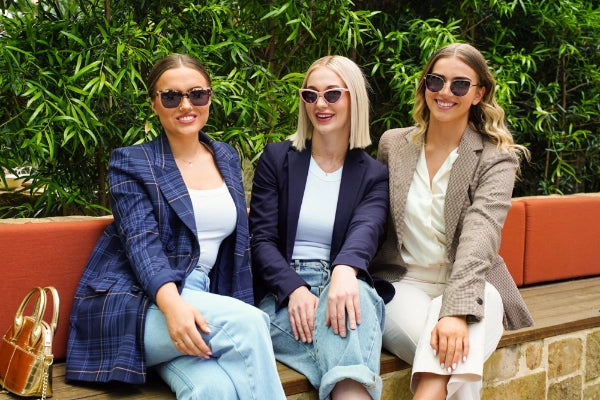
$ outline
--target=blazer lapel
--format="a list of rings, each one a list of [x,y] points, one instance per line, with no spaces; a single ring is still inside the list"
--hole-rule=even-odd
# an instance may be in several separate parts
[[[348,199],[357,199],[356,193],[361,193],[361,187],[365,171],[363,160],[360,159],[362,150],[356,149],[348,151],[345,159],[342,174],[334,223],[331,247],[333,253],[333,249],[341,249],[346,230],[356,204],[348,202]]]
[[[291,146],[288,148],[287,161],[288,159],[287,170],[282,172],[287,174],[287,213],[287,238],[286,242],[287,258],[291,258],[294,242],[293,238],[295,238],[301,205],[306,184],[311,155],[310,141],[304,150],[300,152]]]
[[[193,209],[190,197],[185,184],[177,166],[165,134],[163,133],[155,143],[155,160],[154,171],[158,187],[166,199],[168,204],[190,230],[196,234],[195,218],[189,216],[193,214]]]
[[[390,175],[390,211],[393,221],[393,225],[396,229],[396,234],[399,239],[403,238],[404,222],[404,213],[408,192],[413,179],[421,149],[421,143],[412,143],[413,132],[410,133],[400,136],[392,146],[388,159]],[[401,245],[400,241],[398,250],[399,252]],[[407,164],[411,168],[406,168]]]
[[[454,260],[456,249],[453,245],[458,222],[465,203],[469,194],[469,186],[479,161],[479,153],[483,147],[482,141],[480,135],[469,127],[466,128],[458,148],[458,157],[454,163],[450,174],[446,196],[445,205],[445,214],[446,240],[449,259]]]
[[[243,184],[235,178],[240,175],[238,160],[222,149],[223,144],[216,141],[211,141],[206,144],[213,150],[215,159],[218,168],[223,178],[236,207],[237,215],[237,220],[236,227],[246,226],[247,217],[246,200]],[[247,232],[237,229],[237,241],[242,244],[244,239],[241,235],[247,235]]]

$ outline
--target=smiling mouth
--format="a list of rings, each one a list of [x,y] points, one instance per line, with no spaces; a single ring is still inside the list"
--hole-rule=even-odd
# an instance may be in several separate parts
[[[453,102],[445,102],[438,100],[436,100],[436,102],[440,107],[447,108],[454,106],[456,104]]]

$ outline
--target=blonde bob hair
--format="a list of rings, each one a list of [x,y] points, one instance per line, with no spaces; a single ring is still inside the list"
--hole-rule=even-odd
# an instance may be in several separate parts
[[[312,64],[307,71],[301,88],[306,88],[307,82],[311,74],[316,68],[323,67],[327,68],[336,73],[344,82],[349,92],[351,108],[351,123],[349,143],[349,149],[358,148],[364,148],[371,144],[369,125],[369,102],[367,90],[368,84],[361,70],[358,65],[348,58],[337,55],[323,57],[319,59]],[[299,99],[299,111],[297,131],[288,138],[292,141],[294,147],[300,151],[306,147],[306,141],[312,138],[313,130],[313,126],[308,116],[305,103]]]
[[[528,158],[530,153],[525,147],[514,143],[513,136],[505,124],[505,112],[496,101],[495,96],[496,82],[481,52],[471,45],[464,43],[455,43],[442,47],[436,51],[426,65],[419,81],[415,95],[415,101],[412,115],[418,129],[414,139],[419,142],[428,129],[430,113],[425,100],[425,76],[430,74],[437,61],[442,58],[457,57],[475,71],[480,87],[485,87],[485,93],[480,102],[470,108],[469,117],[469,123],[481,134],[485,136],[502,151],[514,151]]]

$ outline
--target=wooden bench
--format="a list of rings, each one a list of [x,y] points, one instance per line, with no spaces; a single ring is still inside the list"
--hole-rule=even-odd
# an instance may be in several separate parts
[[[597,243],[600,232],[600,196],[595,195],[545,196],[515,199],[504,228],[500,253],[504,258],[535,319],[535,327],[505,333],[499,344],[500,348],[600,326],[600,289],[600,247]],[[61,296],[61,317],[53,348],[57,361],[53,373],[55,399],[102,399],[111,398],[134,399],[174,399],[173,395],[157,376],[150,374],[147,385],[137,386],[114,383],[89,385],[65,381],[63,361],[66,353],[66,342],[71,303],[82,270],[97,239],[112,218],[65,217],[37,220],[0,220],[0,252],[3,258],[0,269],[0,330],[8,327],[21,300],[31,286],[56,286]],[[287,395],[292,397],[312,390],[305,377],[280,364],[279,373]],[[381,375],[397,371],[408,371],[409,366],[384,351],[381,363]],[[12,399],[11,395],[0,393],[0,398]]]
[[[499,344],[499,348],[546,338],[600,326],[600,276],[522,288],[521,292],[536,321],[536,326],[516,331],[505,332]],[[65,363],[59,362],[53,366],[53,387],[55,399],[66,400],[86,399],[84,400],[116,399],[138,400],[145,399],[174,399],[175,397],[157,375],[150,374],[147,385],[130,385],[119,383],[93,384],[72,382],[65,382]],[[313,390],[305,377],[281,364],[277,364],[286,395],[291,396]],[[384,351],[381,360],[381,374],[410,369],[408,365],[397,358]],[[9,394],[0,394],[0,399],[17,399]]]

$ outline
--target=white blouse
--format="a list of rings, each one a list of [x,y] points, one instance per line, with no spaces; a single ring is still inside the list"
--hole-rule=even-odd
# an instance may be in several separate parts
[[[405,212],[405,229],[403,235],[403,246],[401,252],[403,258],[406,263],[425,267],[449,262],[446,251],[446,244],[444,210],[444,206],[448,183],[452,166],[458,156],[458,149],[454,149],[448,156],[437,172],[430,184],[424,147],[422,147],[413,179],[408,194]]]

